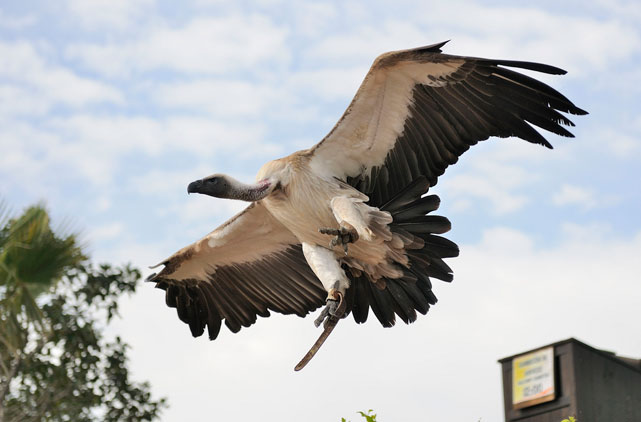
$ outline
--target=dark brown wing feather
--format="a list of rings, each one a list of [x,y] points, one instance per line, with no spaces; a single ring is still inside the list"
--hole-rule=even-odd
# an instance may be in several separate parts
[[[268,317],[272,311],[284,314],[294,314],[303,317],[323,304],[326,294],[322,286],[305,261],[300,245],[294,245],[289,248],[253,262],[220,267],[205,280],[185,280],[179,281],[157,276],[151,280],[157,283],[156,287],[166,291],[166,302],[168,306],[176,308],[180,319],[189,326],[193,337],[201,336],[207,326],[209,338],[213,341],[218,335],[222,321],[233,332],[237,332],[243,327],[248,327],[257,321],[257,316]]]

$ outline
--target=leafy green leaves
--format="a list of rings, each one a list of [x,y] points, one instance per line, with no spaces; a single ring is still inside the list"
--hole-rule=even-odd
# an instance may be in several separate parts
[[[26,285],[34,296],[49,288],[52,282],[58,281],[66,269],[85,259],[78,245],[74,234],[56,235],[51,228],[48,214],[43,206],[39,205],[28,208],[22,215],[15,219],[8,220],[0,230],[0,285],[7,285],[21,283]]]
[[[78,245],[74,234],[57,235],[51,228],[49,217],[44,207],[40,205],[30,207],[19,217],[11,219],[5,205],[0,202],[0,294],[0,344],[13,354],[25,345],[27,333],[22,329],[25,323],[30,323],[41,332],[44,328],[41,322],[42,315],[35,298],[51,288],[61,278],[65,271],[86,259]]]
[[[367,421],[365,422],[376,422],[376,414],[372,414],[373,410],[369,409],[366,413],[362,411],[356,412],[359,414]],[[345,419],[346,418],[341,418],[341,422],[350,422]]]

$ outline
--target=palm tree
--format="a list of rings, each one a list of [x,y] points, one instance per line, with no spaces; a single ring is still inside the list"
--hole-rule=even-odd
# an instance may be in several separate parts
[[[12,219],[5,203],[0,203],[0,402],[6,393],[9,383],[15,374],[21,361],[21,356],[29,340],[30,326],[41,336],[45,338],[47,329],[44,325],[41,311],[36,301],[37,297],[49,291],[63,275],[66,271],[86,259],[77,241],[77,235],[62,229],[58,230],[63,234],[54,233],[51,227],[49,215],[43,205],[30,206],[21,216]],[[3,419],[0,411],[0,422]]]

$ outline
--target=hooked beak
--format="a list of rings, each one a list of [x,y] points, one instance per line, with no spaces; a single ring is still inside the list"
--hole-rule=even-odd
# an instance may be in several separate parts
[[[203,180],[201,179],[190,183],[187,188],[187,190],[188,194],[193,193],[200,193],[200,191],[203,185]]]

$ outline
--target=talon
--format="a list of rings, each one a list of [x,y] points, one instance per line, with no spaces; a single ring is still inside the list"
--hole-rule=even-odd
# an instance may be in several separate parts
[[[329,312],[329,308],[327,305],[321,312],[319,316],[319,317],[314,320],[314,324],[317,328],[323,323],[324,319],[328,316]]]
[[[337,235],[339,234],[339,230],[338,229],[330,228],[319,228],[319,232],[323,234],[330,235]]]
[[[322,323],[325,328],[330,321],[337,321],[344,315],[346,306],[343,300],[343,294],[337,290],[333,289],[329,292],[329,296],[326,301],[326,305],[323,309],[318,317],[314,321],[314,326],[319,327]]]
[[[348,250],[348,244],[356,242],[359,238],[357,231],[353,228],[348,228],[342,225],[339,229],[329,228],[318,228],[319,232],[326,235],[330,235],[334,236],[329,244],[329,248],[333,249],[337,246],[341,245],[347,256]]]

